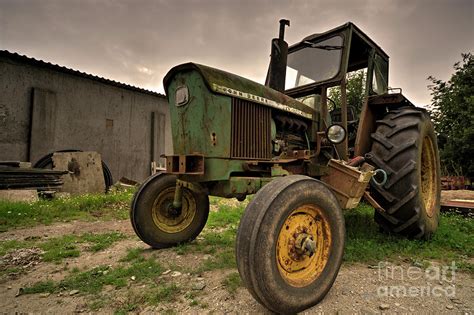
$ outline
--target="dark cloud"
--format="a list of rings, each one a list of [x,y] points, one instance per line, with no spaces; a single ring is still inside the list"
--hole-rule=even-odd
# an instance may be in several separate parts
[[[349,21],[354,22],[378,43],[390,56],[390,76],[391,86],[402,87],[405,94],[417,104],[426,104],[430,100],[426,79],[430,74],[443,79],[448,79],[452,71],[452,64],[460,59],[460,53],[474,50],[473,0],[442,0],[402,1],[376,0],[344,1],[325,0],[301,1],[230,1],[206,0],[132,1],[106,0],[102,1],[42,0],[0,0],[0,48],[10,50],[98,75],[150,89],[162,91],[161,82],[163,76],[174,65],[188,61],[203,63],[245,76],[260,82],[264,80],[269,59],[269,41],[278,33],[278,19],[285,18],[291,19],[291,26],[287,31],[287,40],[290,44],[300,40],[308,34],[321,32]]]

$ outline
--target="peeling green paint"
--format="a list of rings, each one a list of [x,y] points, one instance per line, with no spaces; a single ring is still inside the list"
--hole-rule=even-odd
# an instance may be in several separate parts
[[[275,107],[268,104],[273,102],[280,105],[280,109],[306,118],[311,119],[314,112],[312,108],[284,94],[263,85],[237,75],[229,73],[225,71],[202,65],[193,63],[187,63],[175,67],[169,71],[164,80],[164,85],[170,99],[174,91],[170,85],[176,80],[175,77],[187,71],[196,71],[202,76],[203,80],[207,87],[207,90],[226,95],[231,95],[238,98],[251,99],[249,100],[266,105],[265,100],[269,101],[267,106]],[[233,91],[240,91],[245,95],[240,95]],[[228,92],[224,88],[232,90],[232,93]]]
[[[196,71],[188,71],[179,73],[174,76],[168,87],[168,95],[172,125],[173,149],[175,155],[183,155],[199,153],[205,153],[206,158],[211,157],[230,158],[231,116],[231,98],[226,96],[218,95],[209,92],[201,75]],[[178,86],[187,86],[189,93],[189,99],[188,103],[182,106],[176,106],[174,92]]]

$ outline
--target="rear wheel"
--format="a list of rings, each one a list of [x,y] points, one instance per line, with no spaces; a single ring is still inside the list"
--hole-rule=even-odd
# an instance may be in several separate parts
[[[142,241],[155,248],[163,248],[172,246],[181,243],[193,240],[202,230],[207,220],[209,209],[209,203],[207,194],[196,190],[192,190],[182,186],[182,205],[180,209],[173,208],[173,204],[177,181],[176,176],[167,174],[160,174],[151,178],[143,183],[134,196],[131,207],[130,216],[132,225],[137,235]]]
[[[426,112],[417,108],[410,107],[389,111],[382,120],[377,121],[377,127],[376,132],[372,134],[371,162],[387,172],[388,180],[382,187],[372,183],[373,197],[387,212],[375,212],[375,220],[385,231],[399,234],[413,238],[430,238],[437,228],[439,222],[440,200],[440,168],[436,137],[433,126]]]
[[[244,284],[255,299],[272,311],[279,313],[292,313],[301,311],[318,303],[327,293],[335,280],[341,264],[344,249],[345,229],[343,214],[333,193],[322,183],[309,177],[296,175],[276,179],[262,188],[248,206],[241,220],[236,240],[236,254],[238,269]]]

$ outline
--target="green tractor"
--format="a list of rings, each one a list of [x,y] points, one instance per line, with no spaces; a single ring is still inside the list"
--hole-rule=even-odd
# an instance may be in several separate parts
[[[400,93],[388,89],[388,55],[354,24],[348,23],[324,33],[312,35],[289,47],[284,40],[285,27],[290,22],[281,19],[279,37],[272,40],[270,64],[265,86],[225,71],[193,63],[182,64],[171,69],[163,80],[170,107],[174,155],[166,156],[166,171],[153,176],[144,182],[135,194],[131,208],[131,221],[137,236],[153,248],[165,248],[195,239],[205,226],[209,211],[209,196],[243,199],[255,193],[241,218],[236,241],[236,256],[239,273],[246,287],[256,300],[271,311],[282,313],[298,312],[316,304],[327,294],[337,275],[343,258],[345,239],[345,224],[342,209],[355,208],[363,196],[375,209],[375,220],[383,231],[420,239],[427,239],[437,230],[440,205],[440,170],[436,136],[427,111],[416,107]],[[364,102],[359,112],[347,101],[346,88],[348,74],[363,69],[366,74]],[[340,86],[340,105],[336,107],[328,95],[328,89]]]

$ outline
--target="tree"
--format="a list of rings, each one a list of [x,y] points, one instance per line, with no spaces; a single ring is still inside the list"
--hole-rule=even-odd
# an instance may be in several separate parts
[[[462,174],[469,177],[474,177],[474,56],[470,53],[462,54],[462,61],[455,63],[454,68],[455,72],[452,76],[449,81],[445,82],[431,76],[427,79],[433,83],[427,86],[431,90],[432,100],[430,111],[438,137],[438,143],[442,168],[446,174]]]
[[[348,73],[346,78],[347,80],[346,90],[347,92],[347,104],[354,107],[357,115],[360,113],[365,94],[366,72],[365,68],[360,70]],[[340,108],[341,100],[341,91],[339,86],[330,89],[328,96],[335,104],[336,108]]]

